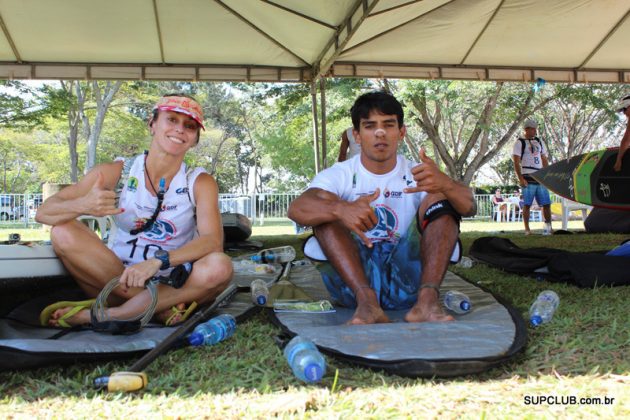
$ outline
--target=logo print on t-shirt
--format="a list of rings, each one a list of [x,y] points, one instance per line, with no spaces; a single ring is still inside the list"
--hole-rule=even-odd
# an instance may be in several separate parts
[[[369,231],[369,237],[378,240],[389,240],[393,238],[398,226],[398,218],[391,208],[383,204],[377,204],[374,209],[378,219],[378,223],[373,229]]]
[[[175,236],[176,230],[174,226],[170,221],[164,220],[156,220],[153,225],[149,231],[144,232],[144,237],[148,240],[158,243],[162,243],[166,242],[170,240]]]
[[[130,176],[128,182],[127,187],[128,191],[133,192],[134,192],[137,190],[138,184],[138,179],[135,177]]]

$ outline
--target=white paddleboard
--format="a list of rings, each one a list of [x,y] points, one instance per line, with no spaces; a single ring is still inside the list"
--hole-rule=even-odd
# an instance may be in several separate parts
[[[43,243],[39,243],[34,245],[24,245],[18,244],[4,245],[0,245],[0,279],[25,278],[62,276],[68,275],[68,273],[54,252],[51,244]]]

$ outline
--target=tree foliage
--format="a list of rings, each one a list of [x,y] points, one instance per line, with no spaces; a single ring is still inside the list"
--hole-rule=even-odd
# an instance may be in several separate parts
[[[155,101],[165,93],[182,92],[195,96],[204,109],[206,126],[199,143],[185,158],[189,165],[203,167],[216,177],[221,192],[241,193],[300,190],[306,187],[315,174],[311,90],[307,84],[272,84],[157,82],[140,81],[117,84],[102,82],[70,81],[34,84],[0,81],[0,150],[3,190],[12,192],[39,191],[42,182],[71,183],[93,165],[121,156],[133,156],[148,148],[151,141],[147,126]],[[620,85],[581,85],[549,84],[535,93],[531,84],[491,82],[327,79],[325,112],[328,167],[337,160],[340,134],[351,125],[350,109],[356,97],[367,90],[388,89],[404,104],[408,131],[402,150],[410,159],[417,160],[419,148],[424,147],[452,177],[471,184],[480,173],[495,173],[490,176],[503,185],[512,184],[511,143],[521,133],[523,120],[532,115],[540,124],[539,131],[555,160],[619,142],[625,121],[611,107],[627,86]],[[318,117],[322,116],[322,104],[317,96]]]
[[[425,136],[419,140],[408,139],[407,145],[413,155],[417,155],[419,149],[430,145],[437,160],[443,163],[445,171],[452,177],[469,185],[481,167],[498,155],[507,143],[512,140],[526,118],[545,106],[554,96],[548,93],[536,94],[530,85],[520,83],[486,82],[475,83],[456,81],[403,81],[394,85],[395,93],[405,102],[407,109],[407,125],[416,125]]]
[[[555,85],[549,88],[557,91],[557,97],[540,111],[541,118],[540,133],[547,142],[552,160],[565,159],[581,154],[589,150],[594,150],[607,146],[611,146],[620,140],[625,128],[625,118],[621,119],[612,106],[627,90],[627,85],[588,85],[577,84],[573,85]]]

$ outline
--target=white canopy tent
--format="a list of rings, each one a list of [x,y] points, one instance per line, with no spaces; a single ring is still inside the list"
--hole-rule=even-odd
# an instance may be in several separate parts
[[[311,81],[319,76],[494,80],[528,81],[541,77],[549,81],[570,82],[630,82],[630,49],[623,40],[630,36],[630,0],[258,0],[0,0],[0,77],[7,79],[76,79],[219,80],[300,82]]]
[[[542,78],[548,81],[630,83],[630,48],[624,40],[630,37],[630,0],[106,0],[0,0],[0,79],[89,79],[307,82],[313,83],[322,77],[347,77],[529,81]]]

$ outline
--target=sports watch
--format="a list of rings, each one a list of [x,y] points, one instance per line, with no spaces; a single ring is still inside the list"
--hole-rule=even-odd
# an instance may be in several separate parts
[[[169,252],[165,250],[158,250],[154,253],[154,257],[162,262],[161,267],[160,265],[160,270],[164,270],[169,268],[170,266]]]

